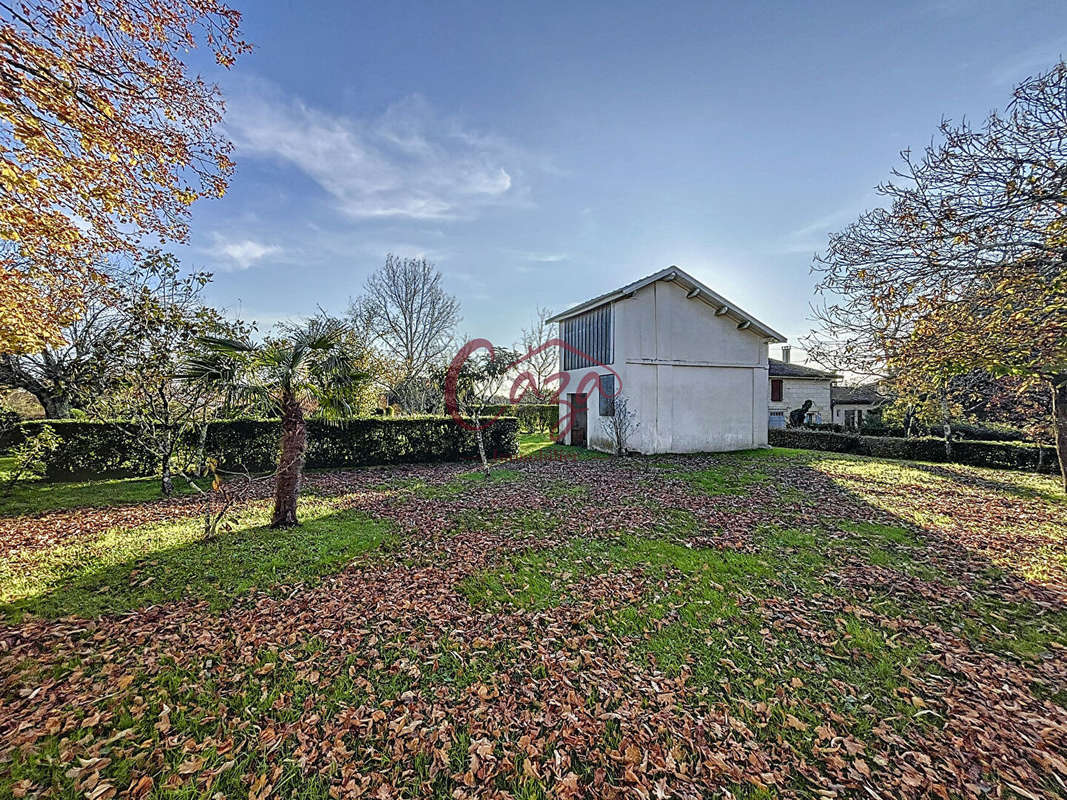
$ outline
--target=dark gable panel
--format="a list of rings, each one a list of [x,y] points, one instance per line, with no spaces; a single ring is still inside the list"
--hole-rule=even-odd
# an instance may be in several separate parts
[[[565,370],[588,368],[600,364],[613,364],[613,308],[610,304],[575,317],[561,321],[561,336],[565,344],[580,352],[576,353],[564,348],[563,366]]]
[[[561,327],[560,333],[562,338],[565,343],[570,344],[570,320],[564,320]],[[564,348],[563,353],[563,367],[565,371],[571,368],[572,358],[571,354],[568,348]]]
[[[579,368],[584,368],[586,364],[585,354],[588,346],[586,341],[587,327],[587,317],[583,315],[576,320],[576,324],[578,328],[578,348],[580,353],[577,357]]]

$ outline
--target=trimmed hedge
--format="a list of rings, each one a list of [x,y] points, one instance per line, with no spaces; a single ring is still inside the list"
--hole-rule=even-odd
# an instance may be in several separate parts
[[[314,419],[308,421],[308,447],[306,462],[308,468],[335,468],[390,464],[472,460],[479,457],[474,433],[460,426],[450,417],[396,417],[376,416],[329,423]],[[280,422],[276,420],[238,420],[210,423],[205,450],[211,456],[221,458],[224,468],[240,467],[254,472],[270,470],[276,465],[280,435]],[[501,417],[485,431],[485,446],[489,457],[512,457],[518,453],[518,420],[513,417]]]
[[[972,440],[984,442],[1023,442],[1027,439],[1022,432],[1006,429],[991,428],[965,423],[952,424],[953,440]],[[903,427],[899,426],[871,425],[864,424],[860,430],[850,429],[835,423],[806,423],[801,427],[806,430],[829,431],[837,433],[850,433],[866,436],[903,438],[905,434]],[[943,427],[939,425],[923,428],[929,436],[943,439]]]
[[[943,438],[907,438],[883,436],[871,436],[800,429],[770,429],[768,442],[774,446],[835,452],[898,459],[943,463],[947,462]],[[953,456],[950,463],[1055,474],[1059,472],[1056,449],[1050,446],[1031,444],[961,440],[952,442]]]
[[[308,420],[308,449],[306,463],[307,468],[339,468],[389,464],[472,460],[478,457],[475,435],[448,417],[375,417],[330,422]],[[47,462],[47,477],[56,481],[92,478],[147,476],[159,473],[158,461],[139,447],[130,426],[121,423],[52,420],[21,423],[9,444],[36,433],[47,423],[63,441]],[[280,420],[236,419],[209,423],[205,447],[208,457],[218,458],[224,470],[245,469],[254,472],[270,471],[276,466],[280,437]],[[503,416],[485,431],[485,444],[490,457],[509,457],[518,453],[518,419]],[[195,457],[195,441],[183,442],[174,460],[179,464]]]
[[[61,440],[59,447],[46,460],[46,477],[57,480],[69,480],[90,477],[124,477],[156,474],[159,466],[156,459],[137,445],[135,437],[127,434],[125,430],[108,423],[74,420],[32,420],[18,425],[4,445],[15,446],[24,439],[35,435],[47,424]]]
[[[548,404],[521,403],[516,405],[492,405],[486,407],[485,414],[491,417],[496,415],[517,417],[520,429],[525,432],[532,432],[539,431],[546,432],[555,430],[559,423],[559,407],[558,403]]]

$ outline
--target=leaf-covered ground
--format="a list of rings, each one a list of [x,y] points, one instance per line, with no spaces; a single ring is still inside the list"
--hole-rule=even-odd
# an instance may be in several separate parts
[[[784,451],[646,459],[536,459],[536,454],[569,455],[528,441],[523,459],[496,467],[489,482],[462,464],[309,475],[300,530],[281,534],[265,530],[265,499],[249,495],[217,541],[201,540],[193,498],[0,518],[0,795],[22,797],[377,797],[811,797],[1067,797],[1067,507],[1052,480],[1023,474]]]

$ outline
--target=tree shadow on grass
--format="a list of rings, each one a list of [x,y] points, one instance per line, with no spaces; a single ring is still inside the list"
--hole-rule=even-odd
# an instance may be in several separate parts
[[[163,500],[159,478],[148,477],[74,482],[63,482],[43,480],[26,481],[15,486],[8,495],[0,497],[0,517],[11,517],[78,508],[112,507]],[[194,490],[180,481],[175,484],[176,496],[191,495]]]
[[[818,550],[824,570],[841,570],[839,588],[856,594],[855,599],[895,614],[934,623],[967,639],[973,646],[1033,664],[1067,649],[1067,595],[1056,582],[1033,581],[1013,561],[1018,552],[1034,547],[1032,542],[1012,539],[1020,534],[989,524],[981,531],[966,530],[968,522],[946,514],[948,529],[909,518],[906,508],[895,512],[871,503],[858,488],[863,478],[856,476],[856,488],[811,466],[793,465],[784,479],[817,501],[818,513],[831,535],[811,538],[805,548]],[[984,491],[1014,494],[1019,487],[993,480],[968,481],[969,476],[907,462],[903,467],[921,469]],[[933,495],[921,505],[937,504],[936,487],[925,490]],[[1042,499],[1038,496],[1022,494],[1023,499]]]
[[[909,467],[953,482],[964,486],[1006,493],[1022,499],[1042,499],[1057,503],[1067,503],[1067,495],[1054,485],[1050,488],[1022,486],[992,477],[996,472],[992,470],[981,473],[953,468],[949,466],[917,462],[907,462]],[[1030,472],[1024,472],[1019,474],[1037,478],[1054,477]]]
[[[310,511],[302,502],[303,525],[274,531],[265,525],[265,512],[255,512],[209,541],[203,538],[200,518],[183,519],[111,533],[117,540],[100,539],[95,545],[51,553],[41,571],[39,584],[0,608],[8,618],[17,620],[26,613],[51,618],[67,616],[91,617],[122,612],[183,599],[207,600],[212,610],[225,608],[241,595],[254,589],[313,580],[342,568],[346,563],[392,541],[390,524],[354,510],[331,511],[312,504]]]

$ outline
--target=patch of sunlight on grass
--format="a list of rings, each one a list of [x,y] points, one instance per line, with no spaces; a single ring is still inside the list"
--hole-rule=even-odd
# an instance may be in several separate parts
[[[833,477],[848,477],[861,479],[865,483],[911,484],[927,487],[941,487],[948,480],[942,476],[905,462],[841,454],[817,458],[812,462],[812,466],[823,469]]]
[[[274,531],[267,527],[268,509],[262,505],[231,520],[230,527],[211,540],[204,540],[201,518],[197,517],[131,528],[113,528],[92,539],[69,542],[47,550],[17,553],[0,563],[0,595],[6,615],[17,618],[26,612],[51,617],[68,615],[89,616],[118,612],[188,597],[208,600],[219,609],[249,590],[310,580],[335,571],[354,558],[381,545],[389,537],[388,526],[361,513],[339,509],[328,502],[314,499],[300,502],[301,527]]]
[[[809,461],[812,456],[812,451],[792,448],[778,447],[769,447],[744,450],[731,453],[731,457],[750,460],[784,459],[790,461]]]
[[[1064,528],[1056,528],[1048,531],[1057,544],[1049,543],[1041,546],[1029,553],[1015,558],[1013,563],[1019,574],[1027,580],[1037,582],[1043,582],[1051,579],[1062,571],[1067,571],[1067,555],[1062,546],[1067,534]]]
[[[941,489],[952,486],[961,491],[977,493],[988,492],[1028,499],[1038,499],[1060,504],[1067,503],[1067,495],[1063,492],[1057,476],[1023,471],[1007,470],[949,463],[909,462],[843,454],[821,454],[811,460],[811,465],[822,470],[834,478],[859,478],[866,482],[890,484],[908,484]]]
[[[110,480],[75,482],[60,482],[37,480],[17,484],[9,495],[0,498],[0,516],[19,516],[80,507],[104,507],[138,503],[162,499],[159,478],[128,478]],[[194,491],[184,481],[175,480],[175,490],[178,495],[190,494]]]
[[[519,452],[520,457],[529,455],[547,447],[550,447],[555,444],[555,439],[546,433],[533,433],[531,434],[520,434],[518,438]]]
[[[580,460],[612,458],[611,454],[576,446],[557,444],[553,438],[547,434],[536,433],[534,434],[520,434],[519,439],[519,452],[518,459],[529,457],[536,459],[540,458],[565,460],[576,459]]]

